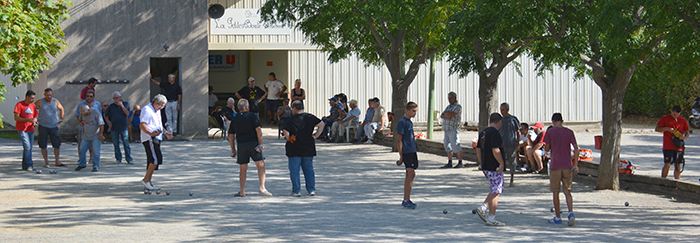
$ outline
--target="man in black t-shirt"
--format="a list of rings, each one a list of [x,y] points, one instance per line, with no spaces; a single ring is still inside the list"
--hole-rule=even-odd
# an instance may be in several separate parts
[[[262,133],[260,121],[256,114],[249,112],[249,104],[247,99],[242,99],[237,103],[241,113],[233,118],[228,132],[231,151],[231,157],[237,157],[237,162],[240,166],[240,191],[234,196],[239,197],[245,197],[245,183],[248,164],[252,158],[255,163],[257,168],[259,180],[259,191],[261,195],[268,196],[273,196],[265,189],[265,166],[264,157],[262,153],[263,148],[262,143]],[[238,143],[237,150],[234,140]]]
[[[168,101],[165,108],[164,108],[167,120],[165,124],[166,124],[166,129],[171,131],[173,133],[177,133],[178,127],[177,120],[178,122],[178,112],[180,111],[181,105],[182,90],[180,84],[175,82],[176,74],[168,74],[168,82],[160,82],[150,77],[151,82],[159,86],[162,90]]]
[[[490,192],[482,205],[476,209],[477,214],[488,226],[505,226],[505,224],[495,219],[495,215],[497,207],[499,195],[502,193],[503,185],[504,158],[502,152],[502,140],[499,131],[502,125],[502,116],[497,113],[492,113],[489,118],[490,126],[481,132],[479,138],[476,150],[479,164],[479,169],[482,170],[489,183],[490,188]]]
[[[296,197],[300,197],[300,182],[299,169],[303,170],[306,183],[306,189],[309,196],[315,196],[315,176],[313,166],[313,156],[316,156],[315,139],[319,137],[325,124],[320,119],[313,115],[308,113],[304,113],[304,107],[302,101],[296,101],[292,102],[292,116],[284,123],[283,132],[287,141],[285,146],[290,172],[290,178],[292,182],[292,192],[288,195]],[[314,134],[314,127],[316,131]]]
[[[245,86],[235,93],[235,96],[239,99],[247,99],[249,104],[250,108],[249,112],[254,113],[259,119],[259,113],[258,115],[259,110],[258,103],[265,99],[267,97],[267,93],[264,90],[257,86],[255,86],[255,80],[252,76],[248,80],[248,86]]]

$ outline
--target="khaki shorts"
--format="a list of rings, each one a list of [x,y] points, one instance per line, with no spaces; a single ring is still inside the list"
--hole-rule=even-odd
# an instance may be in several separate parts
[[[560,185],[564,184],[563,185],[563,191],[572,191],[572,173],[571,169],[550,169],[550,188],[551,192],[556,192],[556,193],[560,192]]]

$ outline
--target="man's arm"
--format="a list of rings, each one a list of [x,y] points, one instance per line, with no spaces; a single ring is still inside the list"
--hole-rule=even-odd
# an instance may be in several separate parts
[[[356,116],[352,115],[348,117],[342,121],[343,123],[353,120],[355,117]]]
[[[160,82],[156,80],[152,77],[153,76],[149,74],[149,78],[151,82],[159,86],[160,86]]]
[[[232,156],[235,152],[236,154],[235,141],[235,134],[233,134],[229,133],[228,140],[229,140]]]
[[[15,121],[22,122],[33,122],[33,119],[25,118],[20,117],[19,113],[16,113],[15,111],[14,116]]]
[[[572,172],[575,174],[579,173],[578,172],[579,153],[579,148],[576,143],[575,145],[574,143],[574,153],[573,170]]]
[[[492,151],[495,158],[498,162],[499,163],[499,167],[497,171],[499,173],[503,172],[504,170],[504,162],[502,157],[501,152],[499,148],[492,148]]]
[[[458,113],[455,113],[457,112],[451,111],[449,112],[445,112],[441,114],[441,119],[447,119],[451,118]]]
[[[657,125],[655,129],[656,132],[662,132],[669,131],[667,132],[672,132],[675,130],[671,127],[664,127]]]
[[[385,126],[386,128],[386,123],[388,120],[388,119],[387,115],[383,115],[381,119],[381,125],[377,130],[377,131],[381,131]]]
[[[400,156],[399,163],[400,166],[401,164],[402,162],[403,164],[403,155],[402,150],[403,152],[403,146],[401,141],[404,135],[402,134],[396,134],[396,139],[397,139],[396,143],[398,152]]]
[[[177,111],[180,111],[181,103],[182,97],[181,99],[182,95],[180,94],[178,94],[178,99],[177,103],[178,101],[177,106]]]
[[[128,116],[130,112],[129,113],[128,103],[126,103],[122,101],[122,103],[121,107],[120,107],[123,113]]]
[[[480,166],[482,163],[482,152],[480,147],[478,147],[476,148],[477,162],[478,164],[476,165]]]
[[[235,95],[238,100],[242,99],[242,98],[238,92],[236,92]]]
[[[316,131],[314,135],[313,134],[314,139],[316,139],[320,136],[325,125],[326,124],[323,121],[319,122],[316,126]]]
[[[283,85],[282,89],[281,90],[278,94],[275,95],[278,96],[278,97],[286,91],[287,91],[287,89],[286,85]]]
[[[551,148],[551,145],[550,144],[546,144],[545,147],[545,151],[549,152]]]
[[[105,139],[103,134],[104,130],[104,125],[99,125],[99,140],[104,141],[104,139]]]
[[[56,103],[57,109],[59,112],[59,119],[58,123],[61,123],[63,120],[65,114],[64,109],[61,103],[56,99],[54,99]]]
[[[534,150],[538,150],[542,148],[545,144],[541,142],[537,142],[539,143],[536,143],[533,147]]]
[[[268,93],[266,91],[257,102],[260,103],[264,100],[265,100],[266,96],[267,98]]]
[[[259,125],[256,129],[257,137],[259,146],[261,146],[261,151],[262,149],[262,140],[263,136],[262,131],[260,126]]]

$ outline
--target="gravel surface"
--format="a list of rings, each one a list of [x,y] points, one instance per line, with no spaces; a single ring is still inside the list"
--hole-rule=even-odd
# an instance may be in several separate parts
[[[500,198],[497,218],[506,223],[505,227],[487,227],[471,210],[481,204],[488,192],[488,186],[482,173],[473,167],[462,169],[438,169],[445,161],[445,157],[419,153],[420,166],[414,185],[412,200],[420,205],[414,211],[400,207],[403,190],[404,169],[395,165],[398,155],[385,146],[371,145],[343,145],[320,143],[315,161],[317,196],[288,197],[284,195],[291,190],[283,141],[276,139],[275,130],[265,129],[265,153],[267,165],[267,188],[275,197],[264,197],[257,193],[258,182],[254,165],[248,173],[247,198],[233,198],[238,189],[238,167],[229,156],[228,143],[221,140],[163,142],[165,164],[154,174],[154,184],[163,187],[160,194],[145,195],[139,181],[144,173],[144,150],[141,144],[131,144],[136,165],[114,164],[112,144],[103,145],[100,172],[73,171],[77,157],[76,146],[69,143],[62,146],[62,160],[70,167],[58,169],[59,174],[49,174],[46,168],[43,174],[20,171],[21,149],[20,143],[0,144],[0,242],[123,242],[127,241],[184,242],[220,241],[311,242],[327,241],[436,242],[557,241],[574,242],[697,242],[697,230],[700,223],[700,201],[690,198],[625,191],[594,191],[592,180],[576,177],[574,184],[576,223],[574,227],[547,224],[546,220],[553,217],[551,195],[546,175],[516,174],[515,187],[505,189]],[[37,148],[34,152],[36,168],[43,163]],[[660,153],[653,149],[650,157]],[[171,191],[171,195],[165,196],[163,191]]]

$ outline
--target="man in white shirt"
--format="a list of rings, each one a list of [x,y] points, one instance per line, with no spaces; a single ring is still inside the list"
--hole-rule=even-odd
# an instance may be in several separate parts
[[[153,172],[163,163],[162,154],[160,148],[160,144],[162,140],[162,133],[164,133],[168,139],[172,139],[173,134],[162,127],[161,109],[163,109],[167,103],[167,99],[163,94],[159,94],[154,97],[152,102],[142,108],[140,116],[140,123],[139,127],[141,131],[140,136],[143,146],[144,144],[147,160],[147,171],[144,178],[142,179],[141,183],[147,190],[157,190],[162,188],[153,185],[152,180]]]
[[[208,105],[210,113],[215,107],[217,100],[218,102],[218,97],[214,94],[213,93],[213,87],[210,85],[208,88],[209,97],[209,101]]]
[[[272,125],[276,124],[277,120],[276,113],[280,105],[280,98],[283,93],[288,89],[281,81],[277,80],[274,71],[269,74],[269,80],[264,84],[265,90],[268,95],[266,101],[266,111],[269,118],[268,124]]]

